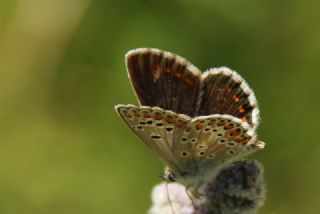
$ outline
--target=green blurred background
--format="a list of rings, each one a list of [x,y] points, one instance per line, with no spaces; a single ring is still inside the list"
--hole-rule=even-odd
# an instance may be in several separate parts
[[[320,176],[319,165],[320,161],[319,130],[319,79],[320,53],[319,2],[299,0],[269,1],[243,0],[165,0],[161,1],[143,0],[138,1],[122,0],[115,1],[97,0],[0,0],[0,213],[8,214],[15,213],[33,214],[42,213],[100,213],[145,213],[150,205],[150,193],[154,184],[160,182],[158,175],[163,171],[163,166],[120,120],[114,110],[114,105],[120,103],[137,103],[127,77],[124,62],[124,55],[128,50],[139,47],[155,47],[177,53],[188,59],[202,70],[224,65],[236,70],[244,77],[255,91],[260,105],[262,121],[259,130],[259,137],[267,143],[266,149],[252,156],[264,164],[268,189],[266,205],[260,211],[265,214],[320,213]]]

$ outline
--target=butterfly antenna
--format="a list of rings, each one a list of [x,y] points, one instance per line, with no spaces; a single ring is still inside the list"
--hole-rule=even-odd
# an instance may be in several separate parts
[[[185,187],[187,188],[185,189],[188,196],[192,204],[194,211],[196,208],[195,203],[192,197],[192,195],[189,191],[189,190],[191,186],[187,186],[189,187]]]
[[[172,202],[170,198],[168,187],[168,184],[170,183],[166,182],[166,191],[168,199],[172,212],[172,214],[176,214],[175,213]]]

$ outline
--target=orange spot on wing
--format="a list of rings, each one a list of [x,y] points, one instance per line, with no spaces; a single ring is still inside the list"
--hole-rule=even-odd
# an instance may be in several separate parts
[[[228,125],[224,126],[224,129],[228,130],[233,128],[233,127],[232,123],[231,125]]]
[[[165,119],[166,122],[170,124],[174,123],[174,119],[171,115],[167,115]]]
[[[215,124],[216,120],[214,119],[213,119],[209,121],[208,124],[208,125],[212,125]]]
[[[156,120],[161,120],[162,119],[162,115],[159,113],[154,113],[156,114],[152,117]]]
[[[245,112],[244,108],[242,106],[238,107],[239,114],[240,113],[241,113]]]
[[[248,121],[246,117],[242,117],[242,121],[245,122],[247,122]]]
[[[174,74],[176,78],[181,78],[182,74],[180,73],[176,73]]]
[[[139,118],[140,116],[137,110],[133,109],[132,112],[134,116]]]
[[[240,143],[244,145],[248,142],[246,140],[248,139],[245,137],[239,137],[234,139],[235,142]]]
[[[187,131],[185,132],[191,132],[192,128],[193,127],[189,126],[188,127],[187,126],[185,130]]]
[[[244,140],[242,139],[244,138],[239,137],[237,138],[235,138],[234,141],[239,143]]]
[[[195,127],[197,131],[198,130],[199,130],[203,128],[203,125],[199,123],[198,124],[197,123]]]
[[[177,120],[176,123],[175,123],[177,127],[180,127],[184,125],[184,122],[179,120]]]
[[[171,68],[169,67],[170,68],[165,67],[164,69],[163,67],[163,71],[166,73],[171,73]]]
[[[225,122],[224,121],[220,121],[216,124],[219,126],[221,126],[225,124]]]
[[[240,143],[244,145],[248,143],[246,142],[248,142],[246,137],[243,137],[243,141]]]
[[[240,100],[240,98],[236,96],[233,96],[232,101],[235,102],[239,102]]]
[[[151,118],[151,115],[148,113],[144,113],[144,118]]]
[[[238,129],[237,129],[231,132],[232,137],[233,136],[239,135],[240,134],[240,130]]]
[[[185,78],[185,80],[186,84],[191,85],[193,84],[193,82],[191,78]]]

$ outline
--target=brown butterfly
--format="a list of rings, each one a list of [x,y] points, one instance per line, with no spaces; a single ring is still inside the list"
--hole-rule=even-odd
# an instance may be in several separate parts
[[[141,106],[137,107],[132,105],[116,105],[116,110],[121,117],[143,142],[167,167],[164,178],[169,181],[176,181],[190,188],[195,195],[199,186],[210,179],[225,165],[264,147],[264,143],[257,140],[256,131],[259,121],[259,111],[254,93],[243,78],[235,72],[225,67],[210,69],[203,73],[185,59],[177,55],[157,49],[149,48],[143,48],[130,51],[126,54],[126,64],[131,83]]]

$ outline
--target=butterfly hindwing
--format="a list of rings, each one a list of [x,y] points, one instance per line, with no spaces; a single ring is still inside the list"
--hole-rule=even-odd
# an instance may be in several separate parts
[[[142,48],[130,51],[126,55],[126,64],[129,76],[133,87],[140,104],[144,106],[157,106],[167,110],[171,110],[177,113],[192,116],[196,114],[195,110],[197,106],[200,88],[200,78],[201,72],[189,62],[183,58],[174,54],[157,49],[145,48]]]
[[[257,102],[254,94],[244,79],[240,75],[233,71],[225,67],[220,68],[212,69],[203,73],[201,83],[201,95],[199,98],[199,105],[197,111],[197,115],[226,114],[231,115],[240,119],[244,122],[246,122],[255,130],[258,124],[259,116],[259,110],[257,106]]]
[[[240,157],[256,149],[261,149],[264,145],[262,142],[256,141],[254,136],[252,136],[249,130],[250,128],[248,124],[243,122],[239,119],[229,115],[212,115],[208,116],[204,116],[196,117],[185,126],[180,141],[175,142],[176,145],[174,151],[174,155],[177,159],[182,171],[189,172],[192,168],[203,169],[213,168],[218,165],[234,158]]]

